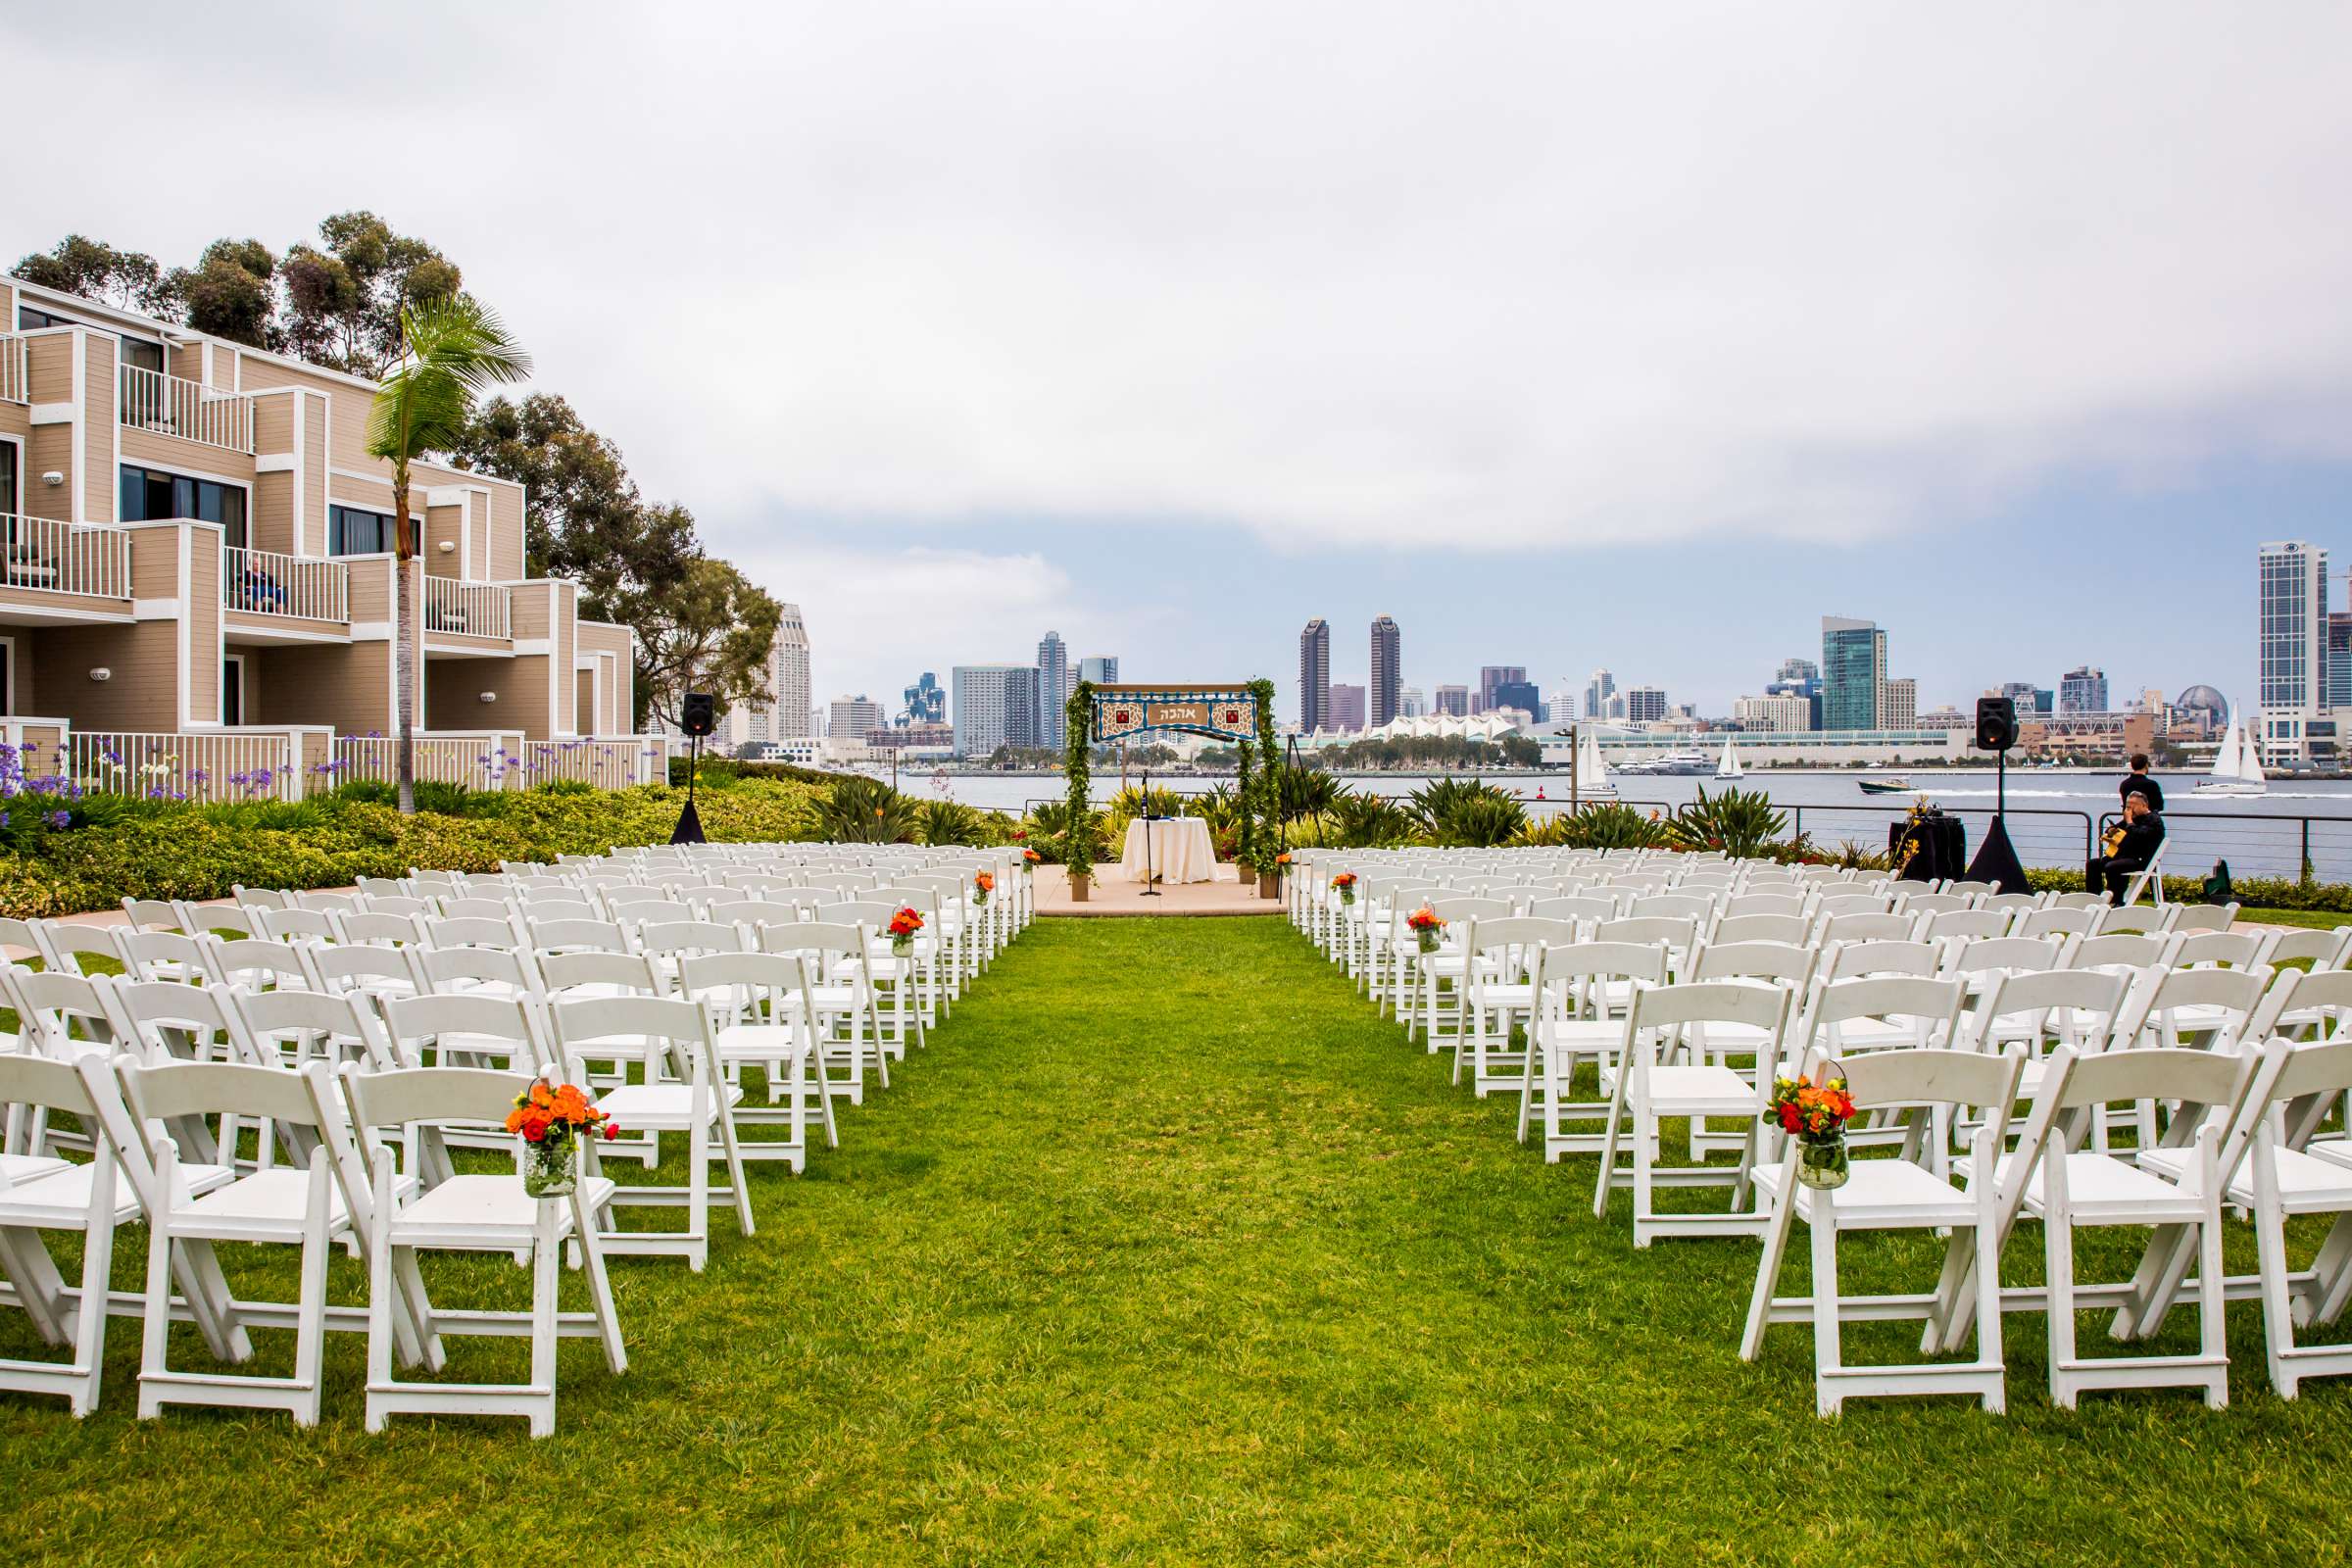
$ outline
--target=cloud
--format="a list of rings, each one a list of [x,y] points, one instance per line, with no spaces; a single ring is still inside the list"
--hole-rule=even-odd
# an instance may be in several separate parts
[[[87,170],[144,170],[186,129],[186,81],[210,82],[214,101],[283,106],[238,119],[247,157],[176,160],[168,183],[129,173],[60,188],[62,220],[181,255],[224,228],[289,238],[324,213],[364,202],[449,248],[538,352],[543,375],[621,439],[651,491],[689,500],[716,547],[757,556],[759,519],[791,512],[939,524],[1008,515],[1249,528],[1288,551],[1425,545],[1504,549],[1747,536],[1848,540],[1920,527],[2086,465],[2150,483],[2238,452],[2352,456],[2352,225],[2340,190],[2352,162],[2351,10],[2331,5],[1439,7],[1347,4],[1046,5],[530,8],[274,8],[249,24],[164,5],[59,12],[19,49],[18,111],[27,123],[76,122]],[[911,564],[947,616],[957,568],[1012,593],[1064,594],[1014,555]],[[880,614],[887,597],[840,554],[777,562],[805,600],[819,581]],[[110,113],[84,116],[83,86],[105,63]],[[401,82],[397,105],[353,88],[360,80]]]

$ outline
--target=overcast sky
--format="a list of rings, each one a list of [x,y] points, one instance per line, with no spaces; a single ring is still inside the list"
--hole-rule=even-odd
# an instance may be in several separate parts
[[[1474,681],[1481,662],[1527,663],[1545,687],[1603,663],[1717,712],[1817,640],[1823,612],[1878,617],[1927,705],[2093,662],[2123,690],[2209,681],[2252,700],[2254,543],[2309,536],[2352,564],[2352,12],[2345,5],[435,5],[7,6],[0,29],[15,120],[41,169],[0,220],[1,263],[75,229],[177,263],[224,232],[286,246],[327,213],[365,206],[447,250],[536,354],[541,379],[620,442],[648,493],[691,506],[710,544],[808,612],[819,689],[889,697],[924,667],[1029,657],[1046,627],[1146,678],[1277,676],[1288,708],[1300,622],[1334,622],[1334,677],[1362,679],[1368,619],[1396,615],[1409,684]]]

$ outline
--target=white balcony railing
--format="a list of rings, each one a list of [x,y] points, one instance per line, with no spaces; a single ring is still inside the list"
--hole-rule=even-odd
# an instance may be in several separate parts
[[[424,576],[423,625],[427,631],[500,638],[509,637],[509,593],[504,586],[428,574]]]
[[[253,406],[249,397],[134,366],[120,366],[120,418],[124,426],[177,436],[191,441],[245,453],[254,452]]]
[[[119,732],[74,729],[63,740],[61,772],[88,791],[154,799],[214,803],[238,800],[300,799],[305,783],[299,738],[287,732],[223,731],[201,733]]]
[[[664,782],[667,776],[668,743],[662,735],[595,737],[526,743],[521,749],[515,780],[523,788],[559,781],[586,783],[601,789],[620,789],[635,784]]]
[[[125,600],[131,598],[130,534],[120,528],[64,522],[52,519],[0,514],[0,586]]]
[[[237,547],[223,549],[221,589],[223,606],[227,610],[341,622],[348,619],[348,567],[341,560],[297,557]]]
[[[29,346],[24,338],[0,330],[0,402],[29,403]]]

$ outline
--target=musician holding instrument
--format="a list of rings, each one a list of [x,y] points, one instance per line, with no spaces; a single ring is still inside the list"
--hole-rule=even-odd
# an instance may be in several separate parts
[[[2133,792],[2124,796],[2124,818],[2107,832],[2104,839],[2105,854],[2090,860],[2086,867],[2086,890],[2095,895],[2112,894],[2118,903],[2129,888],[2132,875],[2146,868],[2166,835],[2162,819],[2145,793]]]

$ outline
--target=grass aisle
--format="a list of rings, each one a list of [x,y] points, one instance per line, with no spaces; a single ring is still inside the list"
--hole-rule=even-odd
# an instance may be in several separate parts
[[[2038,1317],[2013,1317],[2009,1417],[1951,1402],[1859,1405],[1835,1427],[1812,1418],[1809,1337],[1782,1330],[1759,1368],[1735,1357],[1754,1250],[1740,1241],[1671,1244],[1636,1257],[1624,1222],[1592,1219],[1589,1160],[1548,1168],[1510,1139],[1512,1107],[1448,1089],[1443,1063],[1410,1047],[1276,920],[1045,921],[1006,956],[887,1096],[846,1115],[843,1150],[818,1153],[807,1179],[757,1172],[760,1236],[744,1242],[724,1226],[708,1274],[642,1259],[614,1266],[634,1366],[614,1381],[585,1344],[566,1343],[559,1436],[530,1445],[516,1423],[409,1423],[373,1440],[359,1429],[360,1341],[335,1337],[325,1428],[198,1409],[134,1421],[135,1327],[118,1322],[102,1411],[77,1426],[54,1402],[0,1396],[0,1487],[13,1500],[1,1558],[70,1560],[215,1557],[227,1542],[282,1541],[317,1562],[564,1554],[588,1561],[1024,1562],[1947,1561],[2342,1561],[2352,1388],[2324,1384],[2287,1405],[2261,1383],[2258,1313],[2232,1309],[2235,1406],[2216,1415],[2180,1396],[2103,1397],[2071,1417],[2045,1407]]]

